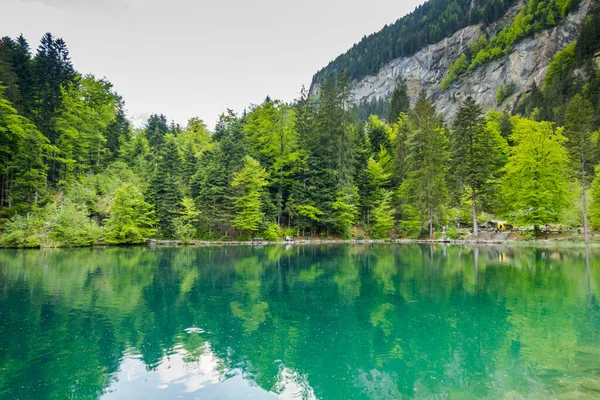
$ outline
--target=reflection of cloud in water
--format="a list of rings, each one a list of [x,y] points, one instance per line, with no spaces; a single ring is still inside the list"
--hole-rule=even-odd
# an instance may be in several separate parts
[[[149,371],[139,356],[127,356],[121,363],[119,371],[111,385],[106,390],[103,399],[145,399],[162,398],[195,399],[199,398],[206,399],[275,399],[290,400],[295,399],[312,400],[316,398],[312,389],[304,377],[293,371],[282,366],[274,394],[256,386],[254,382],[243,378],[241,371],[227,371],[227,379],[222,372],[222,363],[211,350],[209,345],[204,352],[195,362],[185,362],[186,356],[190,353],[180,348],[175,350],[173,354],[164,357],[155,369]]]

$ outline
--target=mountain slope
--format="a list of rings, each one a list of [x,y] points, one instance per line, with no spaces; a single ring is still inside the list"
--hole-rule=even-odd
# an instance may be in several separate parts
[[[429,0],[414,11],[378,32],[365,37],[344,54],[340,55],[326,67],[314,75],[313,83],[320,83],[330,74],[338,75],[343,69],[347,72],[351,79],[356,80],[375,73],[386,64],[395,58],[411,56],[427,45],[434,44],[450,36],[459,30],[469,25],[481,23],[488,24],[501,18],[511,6],[515,4],[517,0]]]
[[[451,36],[424,48],[409,56],[396,58],[388,62],[372,74],[354,80],[352,84],[354,101],[358,102],[390,96],[400,78],[406,80],[413,101],[420,89],[425,89],[447,121],[452,121],[460,103],[467,96],[473,97],[486,109],[493,107],[502,108],[514,106],[530,88],[533,83],[541,85],[548,67],[556,53],[563,49],[576,38],[592,7],[593,0],[583,0],[579,2],[566,2],[530,0],[519,2],[506,11],[500,19],[490,24],[479,23],[464,27]],[[318,92],[319,82],[317,74],[310,89],[313,94]],[[319,74],[336,72],[328,66]],[[462,62],[464,66],[454,75],[457,65]],[[497,96],[501,102],[497,104]],[[501,96],[496,95],[502,90]]]

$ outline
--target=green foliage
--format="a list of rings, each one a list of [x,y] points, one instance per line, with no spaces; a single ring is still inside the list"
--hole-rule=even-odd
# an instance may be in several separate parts
[[[423,91],[411,110],[406,84],[400,79],[393,95],[353,105],[350,80],[359,70],[337,71],[318,82],[318,96],[310,97],[304,88],[298,101],[288,104],[268,98],[238,116],[228,109],[211,131],[199,118],[191,118],[184,129],[161,114],[152,114],[143,128],[132,128],[125,115],[125,104],[106,80],[80,75],[72,68],[64,42],[46,34],[37,56],[31,57],[25,39],[0,39],[0,77],[5,87],[0,97],[0,244],[6,246],[60,246],[105,243],[142,243],[150,237],[183,239],[251,237],[259,232],[267,238],[302,235],[371,235],[384,238],[395,232],[405,236],[424,237],[448,222],[467,224],[487,213],[508,215],[511,223],[538,223],[543,220],[577,224],[585,214],[586,189],[598,160],[600,93],[600,71],[592,62],[596,50],[598,11],[592,11],[577,41],[555,57],[543,87],[534,86],[515,111],[531,118],[512,119],[507,112],[490,111],[486,117],[473,101],[462,105],[452,129],[448,129]],[[505,53],[524,35],[558,23],[575,3],[564,1],[542,2],[530,0],[516,20],[495,38],[480,37],[452,64],[445,86],[478,63]],[[435,2],[445,23],[467,4],[461,1],[448,4],[430,1],[423,6],[431,12]],[[477,21],[490,11],[487,0],[470,10]],[[496,100],[501,105],[514,90],[510,84],[499,87]],[[578,173],[565,187],[557,171]],[[435,29],[427,34],[432,37],[442,33],[427,20],[418,25]],[[539,159],[545,153],[551,154],[552,163]],[[553,121],[565,130],[535,120]],[[502,1],[493,3],[500,10],[509,3]],[[369,68],[382,60],[370,59]],[[509,153],[511,161],[504,169]]]
[[[442,81],[441,85],[444,90],[461,75],[478,67],[492,60],[509,54],[518,41],[535,33],[551,27],[555,26],[565,18],[569,12],[578,5],[579,0],[528,0],[510,24],[506,25],[498,34],[489,41],[481,39],[470,47],[469,51],[461,55],[450,68],[447,75]]]
[[[387,119],[389,123],[393,123],[397,122],[400,115],[410,112],[410,98],[408,94],[408,89],[406,84],[404,81],[400,81],[395,88],[391,98],[389,114]]]
[[[198,231],[197,227],[199,223],[201,213],[197,208],[192,198],[188,197],[184,197],[181,203],[182,207],[181,216],[174,220],[174,227],[175,237],[176,237],[184,242],[198,238]]]
[[[596,167],[595,177],[591,185],[591,200],[589,212],[590,212],[590,223],[593,229],[600,230],[600,167]]]
[[[516,145],[511,150],[511,154],[506,169],[506,174],[501,182],[508,216],[517,222],[536,226],[559,221],[567,200],[567,177],[568,155],[564,144],[566,140],[562,133],[562,128],[555,128],[550,122],[536,122],[514,117],[513,139]]]
[[[41,209],[34,210],[26,216],[15,215],[6,226],[0,240],[3,246],[11,247],[70,246],[89,246],[99,243],[102,239],[102,229],[94,220],[90,219],[85,208],[67,199],[63,199],[51,203]]]
[[[487,123],[480,106],[471,99],[468,99],[461,105],[451,131],[450,144],[452,178],[454,182],[454,198],[459,200],[465,191],[469,194],[472,213],[472,221],[477,220],[477,212],[481,205],[483,196],[492,192],[496,181],[505,162],[506,142],[501,136],[500,131],[492,124]]]
[[[283,234],[280,227],[275,223],[270,223],[264,231],[263,230],[262,236],[265,240],[274,242],[278,240],[283,237]]]
[[[56,148],[55,161],[59,163],[58,174],[59,185],[67,186],[71,184],[77,176],[90,171],[98,171],[102,162],[107,157],[106,140],[106,133],[109,126],[116,120],[116,97],[111,91],[113,85],[103,80],[97,80],[92,76],[87,76],[71,84],[67,88],[63,88],[61,108],[61,115],[56,120],[55,124],[58,135],[56,142]]]
[[[152,237],[156,232],[155,227],[157,222],[154,210],[151,205],[145,201],[142,191],[133,185],[127,184],[116,191],[110,211],[110,218],[106,224],[105,233],[105,239],[107,243],[122,244],[133,244],[145,242],[147,238]]]
[[[45,241],[44,222],[42,218],[37,214],[23,215],[16,215],[5,225],[4,230],[0,236],[0,244],[4,247],[27,248],[33,248],[42,246]]]
[[[350,237],[351,229],[350,231],[351,226],[357,222],[359,214],[357,205],[359,200],[358,189],[355,187],[344,192],[339,192],[334,203],[333,203],[332,208],[335,214],[335,219],[338,232],[342,238],[347,239]]]
[[[47,216],[48,237],[53,242],[60,246],[89,246],[100,242],[102,235],[102,230],[94,220],[90,219],[85,208],[80,205],[75,204],[68,199],[60,202],[53,203],[46,207],[45,212]]]
[[[406,214],[402,219],[413,220],[419,220],[421,230],[427,225],[431,235],[434,224],[442,221],[444,210],[448,197],[448,192],[446,184],[446,175],[448,156],[446,133],[441,121],[435,114],[435,109],[431,102],[426,98],[426,94],[422,91],[411,115],[413,129],[409,134],[406,141],[408,151],[405,162],[408,170],[406,177],[399,189],[399,196],[404,204],[402,210]],[[409,228],[414,229],[414,221]]]
[[[241,189],[234,202],[236,210],[236,216],[234,222],[234,226],[243,231],[256,232],[263,220],[264,216],[262,210],[261,189],[268,184],[267,180],[270,174],[260,166],[259,162],[250,156],[246,156],[243,169],[238,173],[234,174],[232,186]]]
[[[372,227],[372,237],[375,239],[381,239],[388,238],[391,230],[393,229],[395,222],[394,216],[395,210],[391,206],[392,191],[385,191],[380,202],[374,209],[372,213],[372,218],[373,222]]]
[[[456,61],[452,63],[447,74],[441,82],[441,88],[446,89],[462,74],[468,70],[469,64],[466,54],[462,53]]]
[[[551,85],[555,80],[563,78],[567,73],[572,64],[575,59],[575,54],[576,42],[572,42],[562,50],[554,55],[553,60],[549,65],[544,80],[546,86]]]
[[[507,85],[501,84],[498,88],[496,94],[496,105],[501,106],[504,102],[504,101],[514,93],[516,87],[514,83],[515,82],[510,81]]]

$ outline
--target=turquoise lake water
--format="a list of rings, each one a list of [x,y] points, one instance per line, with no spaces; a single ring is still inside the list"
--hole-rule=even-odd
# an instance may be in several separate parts
[[[600,249],[561,249],[404,245],[368,245],[181,248],[127,248],[0,251],[0,399],[429,399],[583,399],[600,398]]]

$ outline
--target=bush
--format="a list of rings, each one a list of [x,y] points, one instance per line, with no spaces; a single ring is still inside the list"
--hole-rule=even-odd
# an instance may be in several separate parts
[[[46,210],[48,216],[49,228],[48,235],[51,240],[60,246],[88,246],[100,242],[102,235],[102,230],[95,221],[89,218],[86,210],[82,207],[76,205],[68,199],[61,202],[49,205]]]
[[[272,222],[274,223],[270,223],[264,231],[262,235],[265,240],[270,241],[276,241],[282,237],[282,232],[280,228],[277,224],[278,223]]]
[[[89,246],[100,242],[102,237],[102,230],[94,220],[90,219],[84,206],[79,206],[68,200],[49,204],[44,208],[31,213],[27,216],[17,215],[10,220],[0,238],[0,244],[5,247],[24,247],[61,246]]]
[[[512,81],[506,85],[501,84],[498,88],[496,95],[496,104],[499,106],[503,104],[506,99],[514,93],[516,86]]]
[[[44,224],[43,220],[36,215],[29,217],[19,215],[15,215],[6,225],[4,231],[0,237],[0,245],[3,247],[9,247],[30,248],[41,247],[43,242]]]

